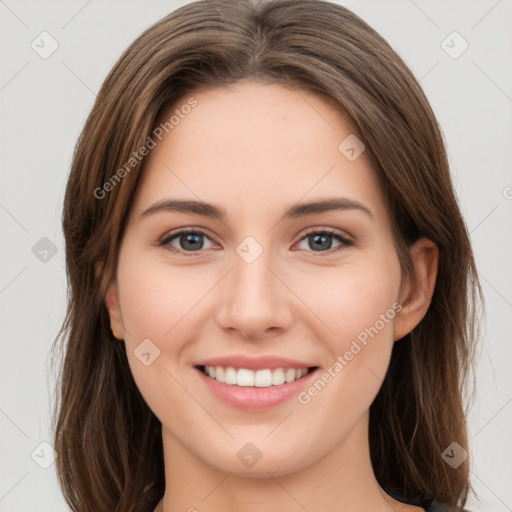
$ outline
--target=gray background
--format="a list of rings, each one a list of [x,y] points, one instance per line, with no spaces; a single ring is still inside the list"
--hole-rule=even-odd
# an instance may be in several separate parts
[[[1,247],[0,288],[1,319],[0,398],[0,511],[65,511],[66,507],[57,484],[51,446],[42,443],[51,441],[49,429],[54,378],[48,367],[48,352],[64,316],[66,296],[63,241],[60,227],[61,205],[73,148],[100,85],[122,50],[144,29],[184,2],[156,1],[42,1],[0,0],[1,75],[0,80],[2,168],[0,202]],[[421,81],[444,131],[458,194],[472,238],[487,306],[487,326],[478,360],[478,392],[469,420],[474,460],[472,481],[482,501],[472,498],[468,507],[474,511],[512,511],[512,421],[511,350],[512,296],[512,177],[511,170],[512,98],[511,1],[358,0],[344,2],[388,39]],[[39,35],[46,30],[59,45],[55,52],[44,60],[30,45],[39,45],[39,51],[51,49],[51,39]],[[454,58],[464,47],[464,39],[470,45],[464,53]]]

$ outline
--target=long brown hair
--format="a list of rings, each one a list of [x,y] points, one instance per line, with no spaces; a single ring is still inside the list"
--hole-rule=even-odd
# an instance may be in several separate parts
[[[73,511],[150,511],[163,495],[165,482],[160,423],[141,396],[129,370],[124,344],[113,337],[103,297],[115,273],[120,243],[143,161],[124,165],[146,142],[162,113],[190,97],[194,91],[231,84],[245,78],[310,90],[328,99],[349,117],[365,145],[392,218],[395,244],[404,274],[412,278],[409,246],[423,235],[437,244],[440,256],[436,286],[429,310],[415,330],[395,344],[388,373],[370,411],[370,451],[378,483],[409,496],[428,496],[451,506],[465,504],[469,490],[469,458],[455,469],[444,461],[441,454],[454,441],[467,450],[465,383],[472,365],[474,344],[478,329],[478,301],[484,305],[468,234],[453,189],[442,134],[424,93],[407,66],[384,39],[350,10],[330,2],[314,0],[277,0],[259,3],[209,0],[191,3],[166,16],[139,36],[122,55],[105,80],[75,148],[65,196],[63,215],[69,297],[67,315],[53,347],[63,357],[53,423],[58,475],[65,499]],[[111,181],[114,174],[125,165],[122,180]]]

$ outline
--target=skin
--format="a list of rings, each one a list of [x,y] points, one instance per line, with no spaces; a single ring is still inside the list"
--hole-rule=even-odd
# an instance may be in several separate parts
[[[142,395],[161,422],[165,462],[166,490],[163,502],[165,512],[193,510],[203,511],[284,512],[301,510],[410,511],[423,509],[398,502],[385,494],[376,481],[370,461],[368,437],[369,408],[386,374],[393,344],[415,327],[426,313],[434,288],[438,258],[437,246],[423,238],[411,248],[417,278],[400,289],[402,273],[393,241],[389,214],[365,153],[350,162],[337,147],[353,131],[346,117],[326,100],[308,91],[242,81],[227,88],[206,90],[192,95],[199,103],[148,155],[120,248],[118,269],[105,297],[115,337],[125,342],[130,367]],[[192,366],[202,359],[233,354],[284,356],[329,368],[340,354],[344,354],[357,335],[373,324],[397,302],[402,308],[315,398],[303,406],[295,397],[278,406],[261,412],[237,410],[213,397]],[[371,211],[373,218],[358,210],[330,211],[306,217],[280,220],[286,208],[295,203],[342,196],[360,202]],[[221,220],[179,212],[161,212],[141,217],[143,210],[165,197],[207,201],[225,209],[227,218]],[[310,228],[330,228],[355,243],[333,252],[341,243],[333,236],[332,247],[317,250],[306,234]],[[206,233],[201,251],[187,250],[186,237],[176,237],[164,247],[158,244],[169,232],[192,227]],[[148,367],[135,358],[134,351],[143,339],[149,339],[160,349],[160,356]],[[246,236],[252,236],[264,250],[250,265],[235,250]],[[251,469],[240,462],[236,452],[249,441],[263,454]]]

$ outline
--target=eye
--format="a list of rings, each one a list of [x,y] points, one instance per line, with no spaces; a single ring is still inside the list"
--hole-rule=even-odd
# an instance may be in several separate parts
[[[354,242],[336,232],[336,231],[326,228],[314,229],[310,231],[303,237],[299,243],[305,242],[314,252],[319,252],[331,254],[354,244]],[[340,244],[333,249],[332,250],[333,239],[334,239]],[[299,248],[304,249],[304,246]]]
[[[212,245],[205,247],[204,244],[205,239],[212,241],[205,233],[199,230],[189,229],[184,229],[164,237],[159,243],[160,246],[165,246],[175,252],[181,252],[188,256],[193,254],[186,254],[200,251],[203,249],[207,249],[212,248],[213,242]]]

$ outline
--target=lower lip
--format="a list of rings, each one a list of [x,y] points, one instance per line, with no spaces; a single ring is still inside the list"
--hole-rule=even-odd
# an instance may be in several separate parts
[[[236,408],[248,410],[259,410],[268,409],[282,403],[299,394],[302,389],[317,375],[319,368],[310,372],[300,379],[292,382],[276,386],[262,387],[248,387],[224,384],[208,376],[198,368],[194,368],[198,373],[212,394],[224,402]]]

